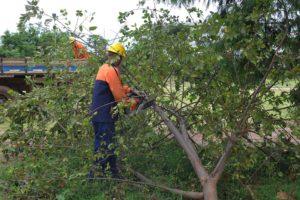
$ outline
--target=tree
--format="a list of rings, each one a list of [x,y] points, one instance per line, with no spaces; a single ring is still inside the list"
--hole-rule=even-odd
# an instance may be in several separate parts
[[[180,6],[183,5],[187,5],[196,3],[195,2],[195,0],[157,0],[158,3],[167,3]]]
[[[32,29],[27,32],[15,33],[11,33],[8,31],[5,32],[3,36],[1,36],[1,43],[2,43],[0,51],[1,53],[0,57],[24,57],[33,56],[36,50],[35,46],[37,39],[35,32],[33,29]]]
[[[226,14],[228,9],[233,5],[237,5],[237,4],[242,2],[246,2],[247,1],[237,0],[203,0],[204,3],[205,1],[208,8],[211,4],[217,4],[219,12],[220,12],[221,16],[227,15]],[[168,0],[170,1],[164,0],[157,0],[158,3],[169,3],[173,5],[176,5],[180,7],[183,5],[191,5],[195,4],[196,1],[194,0]],[[202,0],[198,0],[199,2]]]
[[[32,57],[37,56],[38,52],[40,57],[52,53],[58,46],[58,45],[67,40],[67,34],[58,31],[54,32],[50,31],[40,30],[37,28],[32,26],[22,30],[18,32],[14,33],[7,31],[1,36],[0,57]]]
[[[191,198],[200,198],[203,194],[205,199],[217,199],[217,191],[216,186],[235,147],[240,145],[243,138],[247,138],[248,132],[256,129],[256,124],[260,126],[259,134],[264,135],[271,132],[278,127],[286,127],[286,121],[280,117],[281,110],[276,107],[282,102],[289,101],[289,94],[278,96],[270,90],[277,82],[295,78],[286,66],[291,61],[282,60],[283,56],[294,61],[296,50],[290,50],[290,41],[294,41],[296,35],[286,29],[290,24],[294,24],[294,30],[299,30],[294,23],[297,18],[294,14],[294,2],[268,1],[268,3],[260,1],[248,1],[231,7],[232,11],[222,18],[216,13],[204,23],[195,25],[191,27],[192,32],[186,31],[179,32],[175,35],[166,34],[163,28],[169,24],[178,24],[178,19],[173,16],[169,16],[167,11],[160,10],[161,13],[157,14],[146,10],[144,17],[147,21],[143,26],[123,33],[128,41],[133,41],[131,65],[140,67],[132,68],[134,74],[138,74],[137,81],[152,94],[156,94],[157,103],[154,107],[155,112],[159,115],[180,146],[186,153],[203,189],[203,193],[176,192]],[[207,138],[213,138],[209,144],[219,142],[223,145],[218,146],[218,152],[222,155],[214,162],[217,164],[207,169],[191,140],[188,134],[200,132]],[[278,113],[279,117],[273,115],[262,104],[266,101],[272,105],[272,110]],[[267,29],[269,25],[278,30],[272,31],[275,35],[270,35]],[[289,8],[284,16],[280,16],[282,7]],[[153,16],[167,16],[156,21]],[[198,11],[193,7],[190,12]],[[147,79],[147,74],[151,74]],[[275,16],[270,18],[266,16]]]
[[[274,144],[267,139],[275,129],[290,127],[294,136],[299,136],[299,114],[292,117],[292,112],[299,112],[299,107],[290,102],[290,93],[284,92],[277,94],[272,89],[275,84],[291,80],[299,82],[298,75],[289,69],[297,68],[298,59],[295,47],[298,42],[298,16],[293,14],[296,9],[293,1],[251,1],[233,6],[223,18],[216,12],[203,22],[199,19],[187,18],[186,22],[179,21],[178,16],[171,16],[168,10],[143,10],[144,24],[138,27],[126,27],[121,31],[124,36],[123,41],[128,45],[129,57],[123,72],[127,77],[125,81],[145,90],[149,97],[156,100],[152,110],[146,111],[137,116],[119,122],[119,126],[127,133],[119,138],[119,150],[124,168],[133,173],[148,184],[188,198],[197,199],[216,199],[223,195],[219,187],[226,188],[227,182],[219,183],[225,179],[224,175],[246,180],[251,179],[251,175],[242,172],[251,168],[252,164],[261,162],[252,146],[256,146],[266,157],[277,160],[271,152],[290,152],[297,166],[299,153],[296,146],[290,143],[283,131],[278,143]],[[54,198],[55,194],[68,193],[57,185],[80,185],[91,160],[86,154],[91,150],[88,145],[90,128],[87,114],[93,74],[97,67],[97,63],[91,63],[90,68],[81,68],[77,74],[58,76],[63,82],[58,85],[50,79],[43,89],[39,88],[5,108],[3,114],[14,122],[2,138],[11,140],[11,144],[6,149],[8,153],[26,155],[22,167],[16,166],[7,171],[13,180],[18,179],[26,180],[18,184],[23,186],[16,189],[16,194],[38,195],[38,198]],[[147,176],[157,175],[163,181],[167,180],[163,176],[173,170],[166,164],[170,159],[164,155],[172,156],[176,176],[172,178],[177,180],[175,189],[151,180],[139,172],[149,166],[154,165],[152,170],[148,171]],[[250,144],[249,132],[254,132],[266,140],[261,144]],[[193,137],[202,134],[205,145],[197,145]],[[191,14],[201,15],[199,9],[191,7],[187,9]],[[168,137],[175,140],[178,145],[171,146],[166,142]],[[120,20],[124,22],[131,13],[121,13]],[[144,160],[160,160],[156,163],[149,161],[146,166],[139,164]],[[280,16],[282,6],[286,8],[288,15]],[[151,144],[160,144],[158,152],[153,152],[156,146]],[[283,111],[288,111],[289,119],[284,118]],[[47,166],[49,174],[43,173],[43,166]],[[186,180],[186,185],[180,184],[182,179]],[[168,147],[174,147],[170,153]],[[268,28],[272,28],[272,36]]]

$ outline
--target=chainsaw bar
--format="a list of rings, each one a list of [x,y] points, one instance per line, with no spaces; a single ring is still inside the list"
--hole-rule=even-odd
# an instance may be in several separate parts
[[[152,98],[148,100],[144,100],[141,104],[139,104],[137,109],[136,112],[137,113],[150,107],[154,104],[155,100],[156,99]]]

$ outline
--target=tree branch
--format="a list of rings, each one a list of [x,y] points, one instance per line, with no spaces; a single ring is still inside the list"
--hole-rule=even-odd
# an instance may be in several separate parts
[[[160,116],[168,128],[171,133],[173,133],[174,136],[176,140],[183,149],[187,155],[194,169],[194,170],[198,177],[202,185],[204,185],[208,177],[208,174],[203,165],[196,152],[188,142],[186,142],[182,135],[181,136],[180,132],[173,123],[173,122],[169,120],[169,119],[164,112],[159,106],[155,105],[153,107],[155,112],[157,112],[159,116]]]
[[[129,170],[137,177],[141,180],[149,184],[154,185],[157,187],[169,192],[179,195],[181,195],[183,197],[191,199],[197,199],[199,200],[204,198],[203,192],[199,192],[185,191],[168,187],[164,185],[160,184],[156,184],[151,180],[146,177],[140,173],[131,169]]]
[[[179,122],[180,130],[185,141],[188,142],[190,141],[189,138],[186,127],[185,122],[182,118],[179,120]]]
[[[243,137],[246,141],[250,143],[255,147],[266,155],[266,156],[270,157],[273,161],[277,161],[271,154],[267,154],[269,153],[267,152],[262,148],[257,145],[250,139],[249,138],[248,136],[243,136]]]
[[[256,90],[253,92],[252,97],[248,103],[245,110],[244,111],[242,115],[242,118],[239,124],[239,126],[243,126],[245,123],[246,122],[248,113],[252,104],[255,100],[258,94],[261,90],[268,76],[272,69],[274,64],[279,50],[282,46],[285,39],[287,35],[287,33],[285,33],[285,34],[277,47],[274,54],[273,55],[271,62],[269,65],[267,70],[264,76],[260,82]],[[242,127],[239,128],[242,129]]]
[[[206,90],[210,85],[214,79],[217,75],[219,71],[220,67],[218,66],[215,67],[215,72],[213,73],[209,79],[207,84],[206,87],[203,88],[204,91],[206,91]],[[185,118],[188,119],[193,113],[195,109],[196,111],[196,108],[201,101],[202,100],[200,96],[191,110],[193,111]]]
[[[248,113],[252,104],[261,90],[268,76],[272,69],[276,59],[277,55],[278,52],[282,45],[284,40],[285,40],[287,33],[285,33],[285,34],[277,47],[270,63],[266,72],[264,76],[260,82],[256,90],[253,92],[252,97],[248,103],[243,113],[240,121],[238,124],[239,131],[229,139],[224,152],[217,164],[212,172],[212,176],[216,178],[217,181],[221,176],[224,170],[226,161],[227,161],[236,143],[237,139],[236,135],[242,135],[243,129],[247,119],[248,119]]]
[[[218,181],[224,170],[226,162],[231,154],[231,153],[236,142],[236,138],[229,138],[229,140],[226,146],[225,150],[223,154],[219,160],[217,164],[212,172],[211,176],[213,177]]]

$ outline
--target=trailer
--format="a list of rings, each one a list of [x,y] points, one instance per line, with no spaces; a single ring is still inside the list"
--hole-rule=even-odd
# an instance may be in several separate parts
[[[34,64],[30,58],[0,58],[0,104],[7,100],[11,98],[11,90],[20,93],[30,92],[32,89],[30,85],[26,84],[26,77],[30,76],[29,77],[38,84],[42,84],[44,76],[49,73],[54,73],[60,71],[77,72],[77,65],[84,65],[88,62],[85,60],[74,60],[70,62],[62,61],[54,61],[49,64],[49,66]],[[72,65],[68,65],[67,63],[73,63]]]

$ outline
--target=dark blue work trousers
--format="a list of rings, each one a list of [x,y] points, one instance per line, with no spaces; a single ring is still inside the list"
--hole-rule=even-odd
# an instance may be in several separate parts
[[[112,174],[113,175],[117,175],[118,171],[116,163],[117,156],[115,154],[115,150],[116,146],[115,141],[115,127],[114,122],[93,122],[94,131],[95,135],[94,142],[94,152],[96,157],[95,164],[102,167],[102,172],[105,173],[109,163],[109,168]]]

